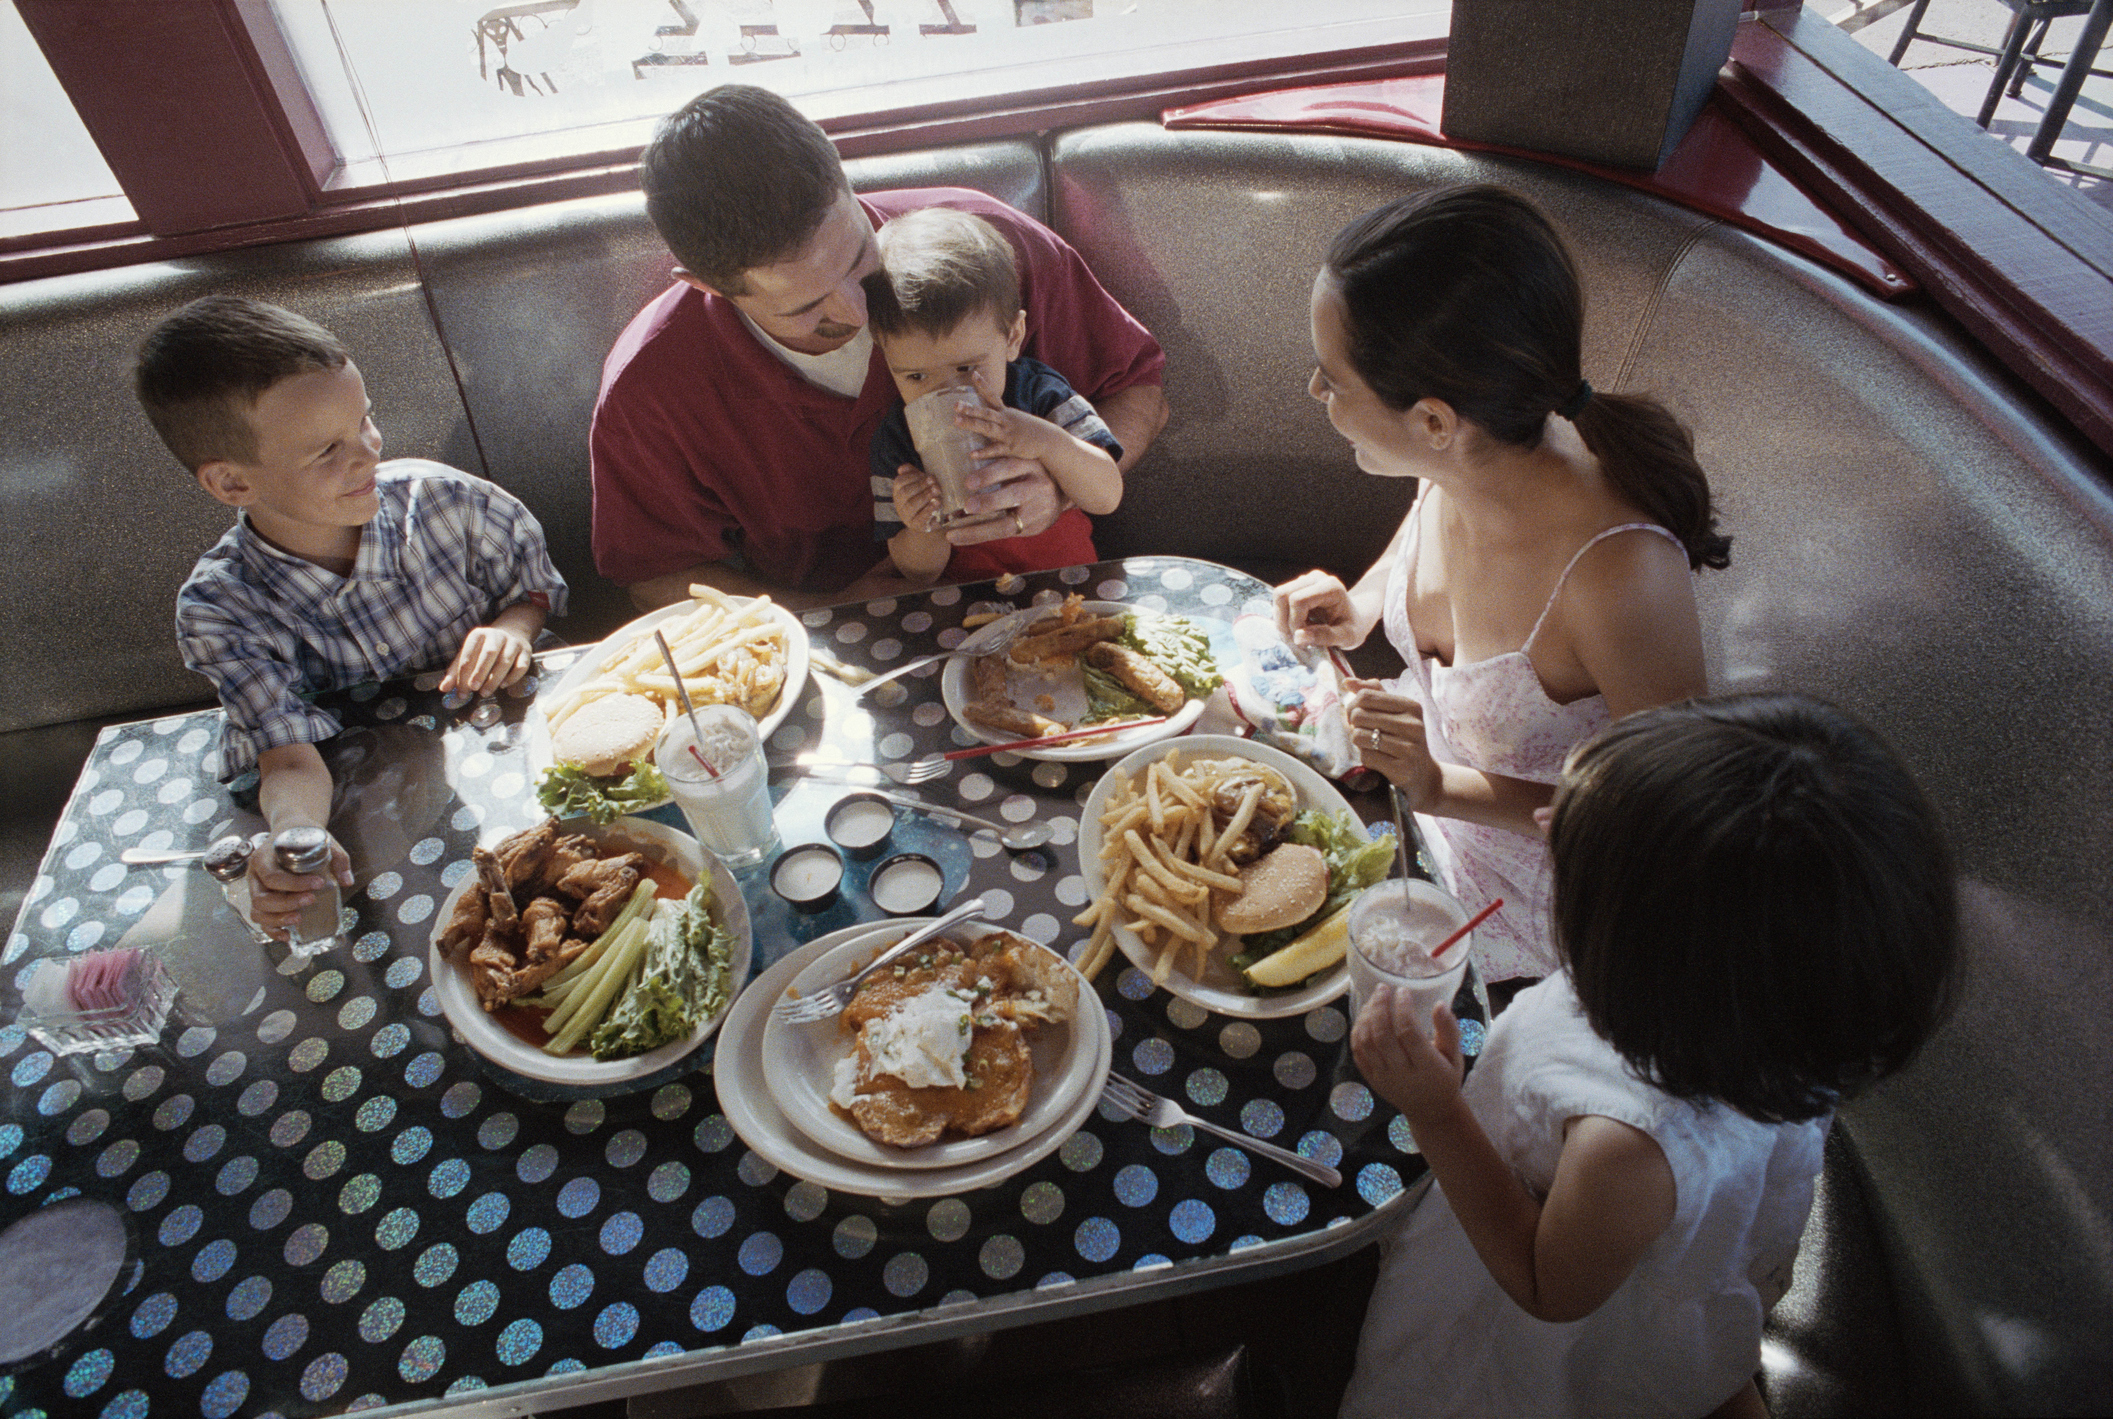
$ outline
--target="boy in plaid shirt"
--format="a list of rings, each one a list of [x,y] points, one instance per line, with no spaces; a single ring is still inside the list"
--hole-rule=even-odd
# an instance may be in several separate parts
[[[292,826],[327,826],[333,785],[316,745],[339,732],[338,721],[306,701],[314,693],[446,664],[441,689],[485,694],[510,686],[528,672],[533,642],[548,615],[562,614],[567,587],[550,562],[539,523],[520,502],[494,484],[427,460],[378,461],[381,445],[358,368],[330,332],[278,306],[217,295],[194,302],[160,324],[142,344],[134,387],[158,434],[210,495],[238,511],[235,525],[199,562],[177,596],[177,637],[186,665],[214,682],[227,718],[220,749],[222,779],[257,768],[259,809],[273,833]],[[267,930],[284,930],[325,879],[284,874],[261,852],[251,858],[252,916]],[[336,847],[332,869],[349,886],[350,858]]]

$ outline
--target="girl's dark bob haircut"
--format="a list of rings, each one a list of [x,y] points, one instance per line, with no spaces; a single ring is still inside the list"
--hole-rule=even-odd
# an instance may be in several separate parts
[[[1950,854],[1935,812],[1899,760],[1872,730],[1841,709],[1800,695],[1769,693],[1690,701],[1628,716],[1574,752],[1555,797],[1551,828],[1555,933],[1591,1025],[1643,1076],[1677,1098],[1719,1101],[1765,1123],[1819,1117],[1843,1097],[1906,1064],[1949,1009],[1957,946],[1956,898]]]

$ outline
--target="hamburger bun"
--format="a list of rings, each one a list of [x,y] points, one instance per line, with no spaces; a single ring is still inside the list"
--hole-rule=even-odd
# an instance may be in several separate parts
[[[638,694],[619,694],[591,701],[570,715],[552,734],[552,754],[557,761],[576,764],[586,773],[596,778],[625,774],[635,762],[651,761],[666,715],[658,701]]]
[[[1241,892],[1218,907],[1215,918],[1218,926],[1227,932],[1243,935],[1271,931],[1299,923],[1321,907],[1327,896],[1329,874],[1324,855],[1314,847],[1285,842],[1240,870]]]

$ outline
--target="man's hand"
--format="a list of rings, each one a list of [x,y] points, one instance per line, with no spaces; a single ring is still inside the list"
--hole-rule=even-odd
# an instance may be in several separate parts
[[[969,474],[970,495],[965,505],[969,516],[988,516],[988,520],[947,529],[948,540],[955,547],[1016,536],[1040,534],[1052,526],[1064,509],[1063,497],[1053,478],[1039,462],[1010,457],[995,458]]]
[[[459,690],[483,694],[510,687],[526,675],[532,664],[532,638],[496,623],[475,629],[465,639],[455,659],[439,683],[442,692]]]

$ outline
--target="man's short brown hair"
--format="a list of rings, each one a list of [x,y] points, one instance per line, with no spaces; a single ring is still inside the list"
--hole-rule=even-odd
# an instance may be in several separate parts
[[[944,337],[971,314],[988,313],[1001,330],[1010,330],[1021,307],[1016,255],[1008,241],[988,222],[973,214],[936,206],[905,213],[889,221],[877,236],[881,268],[865,281],[870,325],[880,338],[912,331],[934,338]]]
[[[344,367],[350,355],[333,334],[306,318],[272,304],[242,297],[217,295],[196,300],[159,324],[141,345],[134,370],[134,389],[149,419],[173,454],[193,471],[217,459],[251,463],[257,457],[258,439],[247,413],[266,389],[293,375]]]
[[[779,95],[754,86],[727,84],[707,91],[662,121],[640,158],[639,174],[649,216],[670,251],[687,271],[723,295],[746,295],[745,271],[789,259],[807,243],[831,209],[849,190],[836,149],[824,131]]]

